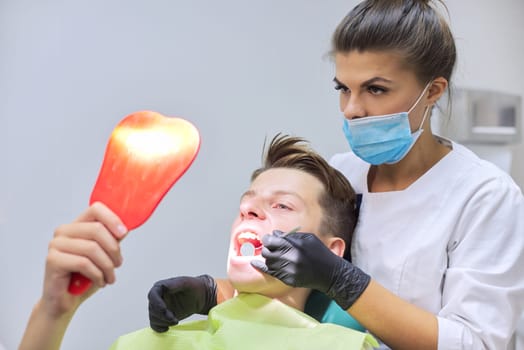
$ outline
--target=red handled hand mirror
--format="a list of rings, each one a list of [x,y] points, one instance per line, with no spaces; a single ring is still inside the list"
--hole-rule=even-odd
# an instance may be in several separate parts
[[[99,175],[90,197],[90,204],[98,201],[103,203],[119,216],[127,228],[131,230],[140,226],[148,219],[167,192],[191,165],[199,150],[200,144],[200,135],[195,126],[186,120],[179,118],[167,117],[153,111],[141,111],[129,115],[120,121],[113,131],[108,142]],[[68,291],[72,294],[79,295],[85,292],[91,285],[91,281],[79,273],[73,273]]]

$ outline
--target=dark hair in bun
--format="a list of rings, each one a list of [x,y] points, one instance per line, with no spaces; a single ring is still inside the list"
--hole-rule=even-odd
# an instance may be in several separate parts
[[[454,38],[446,21],[437,9],[438,3],[448,10],[442,0],[367,0],[360,3],[339,23],[332,37],[332,54],[349,52],[354,50],[363,51],[368,50],[372,51],[391,50],[400,54],[404,59],[406,65],[414,71],[422,85],[437,77],[443,77],[449,82],[455,65],[456,57],[456,50]]]

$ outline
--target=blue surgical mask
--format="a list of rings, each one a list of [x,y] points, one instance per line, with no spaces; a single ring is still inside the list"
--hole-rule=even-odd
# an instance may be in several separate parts
[[[344,118],[343,130],[346,138],[353,152],[364,161],[373,165],[388,164],[393,164],[398,162],[405,157],[417,140],[423,131],[422,126],[430,108],[426,108],[422,121],[417,131],[411,133],[409,118],[409,114],[418,103],[431,83],[428,83],[421,94],[411,108],[406,112],[402,112],[393,114],[378,116],[372,116],[348,120]]]

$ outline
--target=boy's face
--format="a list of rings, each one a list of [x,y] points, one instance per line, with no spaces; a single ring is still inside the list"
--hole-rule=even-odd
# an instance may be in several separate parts
[[[300,170],[283,168],[274,168],[261,173],[251,184],[249,189],[241,197],[239,214],[233,224],[231,232],[231,237],[228,261],[228,277],[237,291],[258,293],[271,297],[277,297],[289,291],[291,287],[287,286],[277,279],[262,273],[252,267],[249,262],[254,259],[264,260],[260,254],[262,249],[261,237],[275,230],[287,232],[299,226],[302,232],[318,233],[322,217],[322,209],[319,204],[319,196],[324,190],[322,183],[313,176]],[[243,242],[250,242],[254,247],[254,253],[249,256],[243,256],[247,249],[241,249]]]

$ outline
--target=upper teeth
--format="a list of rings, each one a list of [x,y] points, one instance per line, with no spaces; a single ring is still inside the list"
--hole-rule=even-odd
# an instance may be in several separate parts
[[[238,239],[248,239],[259,240],[258,235],[255,234],[251,232],[242,232],[238,235]]]

